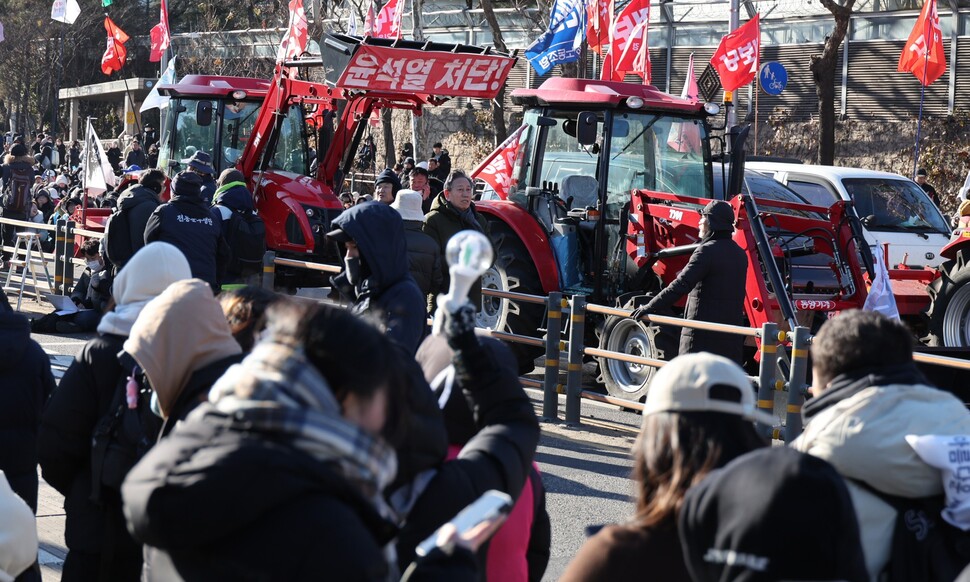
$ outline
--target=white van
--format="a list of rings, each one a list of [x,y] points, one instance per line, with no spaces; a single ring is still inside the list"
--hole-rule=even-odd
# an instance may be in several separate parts
[[[902,176],[886,172],[852,168],[772,162],[748,161],[745,167],[768,175],[800,194],[814,205],[827,207],[838,200],[853,201],[856,212],[862,222],[866,239],[875,252],[882,252],[883,245],[888,244],[890,266],[901,264],[917,267],[938,266],[943,260],[939,252],[949,241],[951,230],[947,220],[918,184]]]

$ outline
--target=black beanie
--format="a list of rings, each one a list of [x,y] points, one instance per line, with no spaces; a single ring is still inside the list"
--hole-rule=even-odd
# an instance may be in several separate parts
[[[701,214],[707,217],[709,227],[713,231],[733,231],[735,219],[733,208],[727,202],[719,200],[714,200],[705,206]]]
[[[375,187],[383,183],[390,183],[392,186],[392,193],[396,195],[401,188],[401,183],[397,176],[392,169],[387,168],[378,175],[374,183]]]
[[[172,182],[172,190],[176,196],[189,196],[200,197],[203,184],[203,180],[201,176],[193,172],[184,171],[175,176]]]

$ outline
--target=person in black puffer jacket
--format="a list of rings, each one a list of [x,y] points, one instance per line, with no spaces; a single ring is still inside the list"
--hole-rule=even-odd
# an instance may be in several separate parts
[[[400,361],[392,343],[375,328],[345,310],[328,306],[311,306],[283,300],[270,307],[267,334],[241,364],[231,367],[213,388],[208,399],[136,466],[122,487],[130,530],[148,546],[145,580],[342,580],[383,581],[398,578],[388,545],[398,531],[382,492],[395,475],[396,463],[393,449],[380,435],[405,420],[400,413],[401,384],[395,380]],[[475,579],[469,553],[456,553],[451,568],[438,579],[459,581]]]
[[[206,281],[214,292],[218,292],[230,254],[230,250],[216,221],[201,195],[203,180],[198,174],[186,171],[178,174],[172,182],[173,195],[170,202],[161,205],[154,210],[145,227],[144,238],[146,243],[158,240],[172,244],[181,250],[186,257],[192,269],[193,276]]]
[[[412,276],[425,296],[437,294],[442,288],[443,283],[441,250],[435,240],[422,231],[424,216],[422,209],[422,194],[414,190],[405,189],[398,192],[397,197],[391,206],[401,214],[404,223],[408,257],[409,269]]]
[[[4,472],[13,490],[36,512],[37,508],[38,483],[37,467],[38,463],[37,442],[43,407],[55,385],[49,359],[37,342],[31,339],[29,323],[26,317],[13,311],[4,293],[0,293],[0,381],[0,471]]]
[[[107,414],[121,379],[131,373],[132,369],[124,369],[118,358],[132,326],[146,304],[174,282],[192,277],[188,263],[177,247],[156,241],[141,249],[115,279],[113,289],[116,305],[113,311],[106,313],[98,326],[98,336],[87,342],[66,373],[51,398],[44,413],[39,440],[39,457],[44,479],[63,495],[66,514],[65,542],[69,551],[63,567],[63,581],[111,580],[122,582],[139,580],[142,564],[142,549],[126,530],[119,491],[101,487],[101,504],[92,502],[92,438],[99,420]],[[146,437],[154,441],[156,434],[146,433]]]
[[[331,279],[334,289],[354,304],[354,310],[359,313],[371,312],[382,320],[386,327],[388,336],[413,354],[424,336],[427,325],[424,296],[409,272],[406,240],[401,215],[384,203],[368,202],[344,211],[331,224],[336,229],[327,234],[329,238],[346,245],[345,270]]]
[[[118,233],[107,231],[102,246],[117,273],[137,251],[145,245],[144,232],[149,219],[156,208],[161,204],[160,195],[164,187],[165,175],[161,170],[154,169],[143,172],[137,184],[126,189],[118,198],[116,212],[126,214],[125,218],[129,227],[126,232]],[[117,236],[121,236],[120,243],[110,240]]]

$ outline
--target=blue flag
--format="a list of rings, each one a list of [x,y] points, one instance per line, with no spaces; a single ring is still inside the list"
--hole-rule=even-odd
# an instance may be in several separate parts
[[[531,45],[526,50],[526,55],[530,63],[539,75],[545,75],[554,65],[573,62],[579,59],[582,44],[585,40],[586,28],[586,9],[584,0],[555,0],[549,29],[544,33]]]

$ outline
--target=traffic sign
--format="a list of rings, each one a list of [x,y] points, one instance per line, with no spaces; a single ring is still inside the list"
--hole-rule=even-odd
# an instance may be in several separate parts
[[[788,79],[787,71],[781,63],[776,61],[770,61],[763,64],[760,70],[758,78],[761,87],[768,95],[779,95],[785,89]]]
[[[128,111],[127,113],[126,111],[126,116],[125,120],[126,124],[131,125],[135,123],[135,115],[133,111]]]

